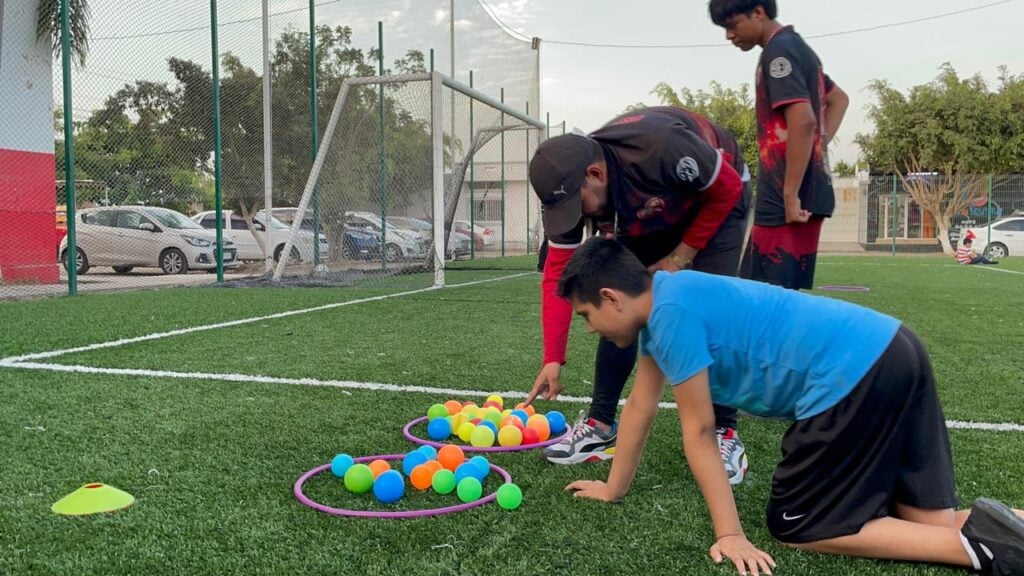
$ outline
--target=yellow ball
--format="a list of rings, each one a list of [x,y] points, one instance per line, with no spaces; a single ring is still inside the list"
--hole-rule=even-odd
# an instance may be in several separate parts
[[[458,431],[462,424],[469,421],[469,418],[467,414],[460,412],[448,417],[450,418],[452,430]]]
[[[488,447],[493,446],[495,440],[495,436],[492,430],[486,426],[477,426],[472,432],[470,438],[470,443],[476,447]]]
[[[504,409],[501,413],[502,417],[504,418],[509,416],[510,415],[511,415],[512,410],[510,409]]]
[[[491,395],[485,400],[488,402],[496,402],[500,407],[504,407],[504,402],[501,396],[497,395]]]
[[[512,425],[508,425],[501,428],[498,435],[498,441],[501,446],[519,446],[522,442],[522,434],[518,428]]]
[[[464,442],[470,442],[471,438],[476,426],[470,422],[465,422],[461,424],[457,431],[459,438]]]

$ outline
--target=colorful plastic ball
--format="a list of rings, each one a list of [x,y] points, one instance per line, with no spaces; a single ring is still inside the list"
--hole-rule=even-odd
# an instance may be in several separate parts
[[[495,445],[495,430],[485,425],[480,425],[473,428],[473,433],[469,438],[469,443],[478,448],[482,448]]]
[[[347,454],[342,453],[335,456],[331,462],[331,472],[337,477],[343,477],[347,471],[354,463],[354,459]]]
[[[503,417],[502,422],[501,420],[500,429],[510,425],[514,426],[518,425],[519,427],[523,427],[523,423],[516,415],[510,415]]]
[[[449,417],[450,422],[453,433],[459,430],[462,424],[469,421],[469,418],[467,414],[460,412],[456,414]]]
[[[346,472],[344,476],[344,484],[349,491],[358,494],[362,494],[371,490],[374,482],[374,477],[373,472],[370,467],[364,464],[353,464]]]
[[[424,453],[427,456],[428,460],[436,460],[438,455],[437,450],[432,446],[424,445],[417,448],[417,451]]]
[[[478,474],[476,477],[482,482],[490,474],[490,463],[485,457],[477,455],[470,459],[469,462],[477,468]]]
[[[470,413],[476,413],[479,408],[475,403],[471,402],[467,402],[462,406],[461,412],[469,414]]]
[[[373,461],[369,465],[369,467],[373,473],[375,479],[385,472],[391,469],[389,463],[382,459],[378,459]]]
[[[373,483],[373,492],[378,501],[385,503],[391,503],[400,499],[404,494],[405,486],[403,477],[397,470],[390,470],[381,474]]]
[[[448,410],[444,404],[436,403],[431,405],[427,413],[428,419],[432,420],[436,418],[448,416],[449,414]]]
[[[458,437],[464,442],[470,442],[472,434],[476,427],[472,422],[464,422],[458,429]]]
[[[500,426],[503,418],[499,412],[489,413],[485,418],[485,421],[489,422],[495,425],[496,428]]]
[[[516,484],[510,483],[505,483],[497,491],[497,501],[500,507],[506,510],[515,510],[522,504],[522,491]]]
[[[471,462],[465,462],[458,467],[454,473],[456,483],[461,482],[464,478],[471,477],[479,480],[479,467]]]
[[[455,400],[450,400],[444,403],[449,415],[453,415],[459,413],[462,409],[462,404]]]
[[[504,404],[504,399],[500,396],[495,394],[488,396],[487,401],[490,402],[496,402],[499,408],[503,408]]]
[[[431,485],[436,492],[440,494],[448,494],[455,490],[456,484],[455,474],[451,470],[443,469],[436,472],[433,476]]]
[[[501,428],[498,435],[498,441],[500,446],[519,446],[522,442],[522,433],[519,429],[512,425],[508,425]]]
[[[529,418],[529,414],[525,411],[521,409],[517,409],[513,411],[511,415],[517,417],[524,426]]]
[[[427,462],[428,460],[427,456],[422,452],[418,451],[411,451],[403,458],[402,465],[402,471],[405,476],[410,476],[416,467]]]
[[[465,456],[464,451],[458,446],[453,444],[449,444],[442,447],[438,453],[438,461],[447,469],[454,472],[465,460]]]
[[[476,417],[478,418],[474,418],[470,421],[474,426],[478,426],[484,421],[482,418]]]
[[[544,442],[550,437],[550,428],[547,419],[542,415],[537,415],[531,416],[527,423],[527,428],[531,428],[537,431],[539,441]]]
[[[444,468],[440,462],[436,460],[430,460],[421,465],[428,467],[432,472],[436,472]]]
[[[492,433],[496,436],[499,430],[499,428],[497,424],[489,420],[484,420],[479,427],[485,427],[490,429]]]
[[[457,482],[457,494],[460,500],[465,503],[476,501],[481,497],[482,491],[482,486],[480,481],[474,477],[467,477]]]
[[[540,442],[538,433],[535,429],[531,428],[527,428],[522,432],[523,436],[522,444],[525,445],[535,444]]]
[[[510,415],[512,411],[512,409],[503,409],[501,413],[503,418],[504,418]]]
[[[419,490],[424,491],[430,488],[435,470],[426,464],[421,464],[414,469],[412,475],[410,476],[410,480],[413,487]]]
[[[484,409],[485,408],[494,408],[500,410],[501,408],[500,404],[496,402],[492,401],[488,401],[483,404]]]
[[[551,435],[558,436],[565,432],[567,425],[565,417],[560,411],[552,411],[545,414],[548,421]]]
[[[447,418],[443,417],[435,418],[429,422],[427,430],[430,438],[435,441],[443,441],[448,439],[451,434],[451,425]]]
[[[531,405],[527,405],[523,403],[519,403],[514,408],[525,411],[529,416],[535,415],[535,408]]]

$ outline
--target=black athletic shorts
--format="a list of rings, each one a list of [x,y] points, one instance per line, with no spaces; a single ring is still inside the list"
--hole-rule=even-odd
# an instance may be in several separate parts
[[[767,526],[777,540],[788,543],[805,543],[855,534],[870,520],[889,515],[895,503],[926,509],[954,508],[958,505],[949,439],[927,352],[915,333],[902,326],[884,353],[848,396],[827,411],[793,424],[782,439],[782,459],[773,477],[771,497],[767,509]]]

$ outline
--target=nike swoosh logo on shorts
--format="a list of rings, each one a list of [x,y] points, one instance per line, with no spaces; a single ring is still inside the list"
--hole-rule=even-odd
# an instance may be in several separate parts
[[[785,520],[790,521],[795,521],[807,515],[803,514],[794,516],[789,516],[788,513],[783,513],[782,517],[784,521]]]

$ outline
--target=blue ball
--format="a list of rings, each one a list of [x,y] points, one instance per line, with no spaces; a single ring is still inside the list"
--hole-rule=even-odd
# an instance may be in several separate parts
[[[417,450],[410,452],[403,458],[402,465],[402,470],[405,475],[410,476],[416,467],[428,461],[427,455]]]
[[[447,440],[451,435],[451,424],[448,419],[439,417],[430,421],[427,429],[428,435],[432,440],[439,441]]]
[[[373,484],[373,492],[378,501],[385,503],[391,503],[397,501],[404,495],[405,487],[404,479],[400,473],[395,470],[388,470],[377,477]]]
[[[437,451],[434,447],[427,445],[423,445],[416,450],[423,453],[427,456],[428,460],[437,460]]]
[[[468,462],[476,467],[478,472],[477,479],[483,482],[490,472],[490,464],[486,458],[478,455],[471,458]]]
[[[455,474],[456,485],[463,479],[469,477],[474,478],[479,480],[479,467],[470,461],[467,461],[457,467]]]
[[[517,416],[521,421],[524,426],[525,426],[529,418],[529,416],[525,411],[520,409],[516,409],[511,412],[511,415]]]
[[[552,411],[545,414],[548,421],[550,430],[552,436],[557,436],[562,434],[565,432],[567,423],[564,415],[558,411]]]
[[[498,427],[492,422],[488,420],[483,420],[480,425],[489,427],[493,432],[495,436],[496,437],[497,437],[498,431]]]
[[[354,463],[354,459],[347,454],[338,454],[331,460],[331,473],[337,477],[343,477],[347,471]]]

